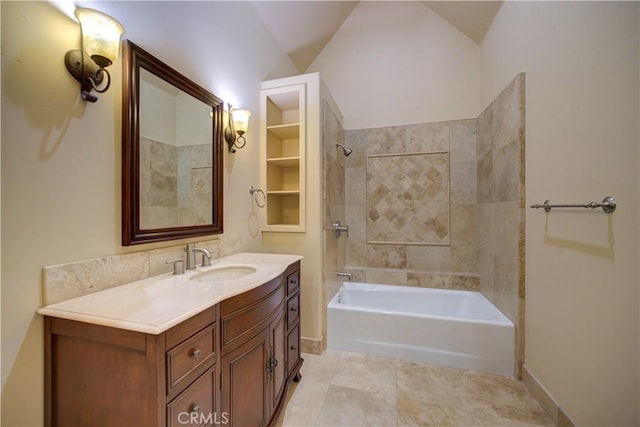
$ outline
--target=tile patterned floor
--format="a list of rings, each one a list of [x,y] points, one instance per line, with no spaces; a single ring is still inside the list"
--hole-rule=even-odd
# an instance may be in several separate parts
[[[360,354],[327,350],[320,356],[308,354],[303,354],[302,380],[289,388],[288,403],[277,423],[277,427],[330,426],[402,427],[407,426],[553,426],[552,421],[529,393],[521,382],[507,377],[461,369],[409,362],[400,360]]]

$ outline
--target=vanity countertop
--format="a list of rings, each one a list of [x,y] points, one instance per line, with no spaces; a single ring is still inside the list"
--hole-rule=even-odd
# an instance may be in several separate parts
[[[187,271],[181,275],[166,274],[152,277],[46,306],[38,310],[38,314],[151,334],[159,334],[189,318],[224,300],[257,287],[275,278],[286,270],[289,265],[301,259],[300,255],[288,255],[249,253],[240,253],[213,260],[211,266]],[[240,265],[253,266],[257,271],[242,277],[207,283],[201,283],[191,279],[203,272],[227,266],[238,266]]]

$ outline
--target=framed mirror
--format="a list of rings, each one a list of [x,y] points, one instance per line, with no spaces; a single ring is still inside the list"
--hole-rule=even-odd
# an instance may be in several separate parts
[[[223,228],[223,141],[223,101],[211,93],[133,43],[125,39],[123,53],[122,196],[122,244],[128,245],[223,233]]]

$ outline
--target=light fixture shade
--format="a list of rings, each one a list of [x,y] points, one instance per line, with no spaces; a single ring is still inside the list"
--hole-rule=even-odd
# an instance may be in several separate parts
[[[240,135],[244,134],[247,131],[248,127],[249,118],[251,114],[250,110],[244,109],[232,109],[230,113],[231,113],[234,127],[236,132]]]
[[[118,21],[103,13],[92,9],[84,8],[76,8],[75,14],[81,25],[84,52],[90,56],[100,67],[108,67],[117,59],[120,45],[120,38],[125,29]]]

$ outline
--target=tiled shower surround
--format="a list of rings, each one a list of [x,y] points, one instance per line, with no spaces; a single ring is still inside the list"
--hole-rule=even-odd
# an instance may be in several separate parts
[[[324,279],[324,303],[322,307],[322,319],[326,319],[327,304],[332,297],[339,288],[341,282],[335,273],[343,270],[345,265],[346,235],[337,238],[331,226],[334,222],[339,221],[344,225],[346,221],[345,196],[345,166],[348,160],[336,146],[336,142],[344,144],[345,132],[342,124],[326,100],[323,103],[323,195],[324,249],[323,265]],[[322,325],[323,348],[326,347],[326,321],[322,321]],[[318,349],[314,353],[319,354],[323,349]]]
[[[479,285],[476,246],[477,180],[476,175],[476,120],[460,120],[454,121],[346,131],[346,144],[355,151],[346,161],[346,212],[350,233],[347,242],[346,263],[355,280],[368,282],[456,289],[477,290]],[[376,225],[381,214],[390,228],[384,238]],[[389,201],[383,202],[378,201],[388,189],[403,190]],[[384,173],[376,173],[380,158],[388,159]],[[418,201],[428,208],[418,211],[413,204]],[[394,237],[394,228],[403,230],[399,237]],[[407,158],[418,159],[407,165]],[[433,201],[439,201],[439,208]]]
[[[521,363],[524,359],[525,255],[525,126],[525,73],[517,76],[480,115],[477,121],[478,196],[477,224],[478,228],[478,265],[480,277],[480,291],[516,325],[516,377],[521,378]]]
[[[346,223],[349,227],[349,236],[346,242],[345,270],[353,274],[353,280],[363,282],[480,291],[516,324],[516,376],[520,377],[520,363],[524,355],[524,185],[525,74],[519,74],[483,112],[477,119],[473,119],[345,131],[345,144],[354,151],[346,160]],[[377,230],[376,224],[380,216],[384,217],[387,233]],[[416,198],[423,205],[431,203],[430,208],[419,210],[415,208]],[[439,198],[443,200],[439,210],[432,202]],[[326,293],[333,295],[335,286],[330,286]],[[393,196],[383,200],[386,192],[394,192]],[[377,159],[389,160],[381,166]],[[404,160],[412,157],[417,160],[408,163]]]
[[[147,229],[189,225],[207,224],[211,220],[212,212],[212,145],[204,144],[180,146],[155,141],[148,138],[140,138],[141,157],[140,174],[141,194],[145,196],[140,200],[141,228]]]

